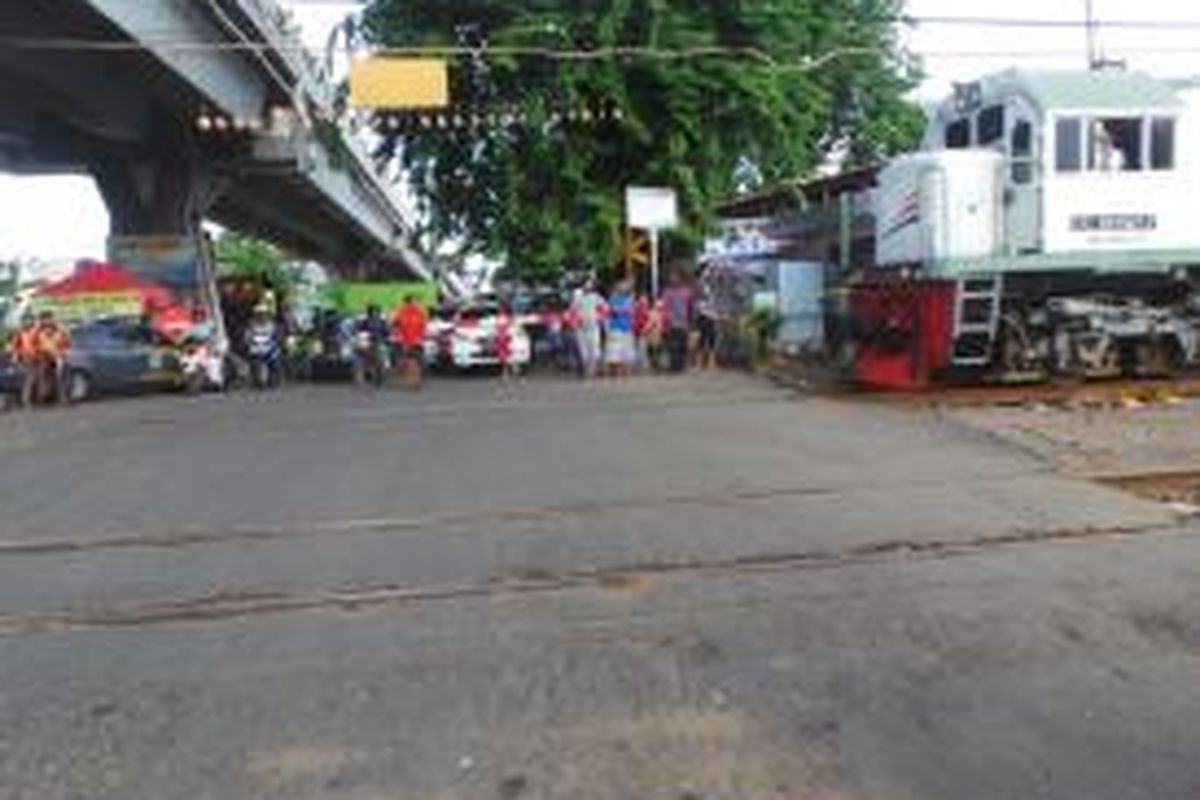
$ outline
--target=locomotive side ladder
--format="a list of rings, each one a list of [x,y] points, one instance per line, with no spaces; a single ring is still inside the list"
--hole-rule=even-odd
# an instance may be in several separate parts
[[[954,341],[952,362],[955,366],[972,367],[986,366],[991,362],[993,346],[999,330],[1002,310],[1003,278],[997,274],[962,278],[957,282],[954,306]]]

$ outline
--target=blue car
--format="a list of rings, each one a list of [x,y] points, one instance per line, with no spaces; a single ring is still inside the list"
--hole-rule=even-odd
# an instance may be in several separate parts
[[[153,389],[172,389],[181,387],[184,383],[179,354],[175,349],[156,341],[155,335],[138,325],[118,320],[101,320],[78,327],[72,331],[72,348],[67,361],[67,390],[72,402],[81,402],[102,394],[121,394]],[[19,396],[24,369],[5,356],[0,362],[0,393],[7,398]]]
[[[19,397],[23,378],[23,370],[6,354],[0,357],[0,407],[7,408],[14,404]]]

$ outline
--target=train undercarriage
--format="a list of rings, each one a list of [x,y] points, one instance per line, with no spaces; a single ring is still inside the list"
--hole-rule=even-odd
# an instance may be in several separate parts
[[[1200,295],[1190,273],[1098,275],[1090,272],[978,275],[953,280],[911,279],[891,270],[857,280],[848,292],[852,353],[848,359],[858,381],[871,387],[913,389],[945,383],[976,382],[1005,383],[1045,381],[1054,378],[1172,377],[1200,365]]]

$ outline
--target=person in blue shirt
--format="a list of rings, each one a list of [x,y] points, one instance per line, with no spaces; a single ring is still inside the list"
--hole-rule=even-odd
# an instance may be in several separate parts
[[[623,281],[614,287],[608,303],[607,328],[607,347],[606,360],[612,374],[616,376],[626,376],[632,371],[636,358],[636,351],[634,333],[634,320],[636,303],[630,282]]]

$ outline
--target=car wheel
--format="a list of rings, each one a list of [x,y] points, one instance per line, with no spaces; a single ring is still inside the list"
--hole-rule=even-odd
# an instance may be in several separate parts
[[[83,402],[91,398],[93,389],[91,377],[86,373],[78,370],[73,370],[68,374],[67,385],[67,392],[69,401],[74,404]]]

